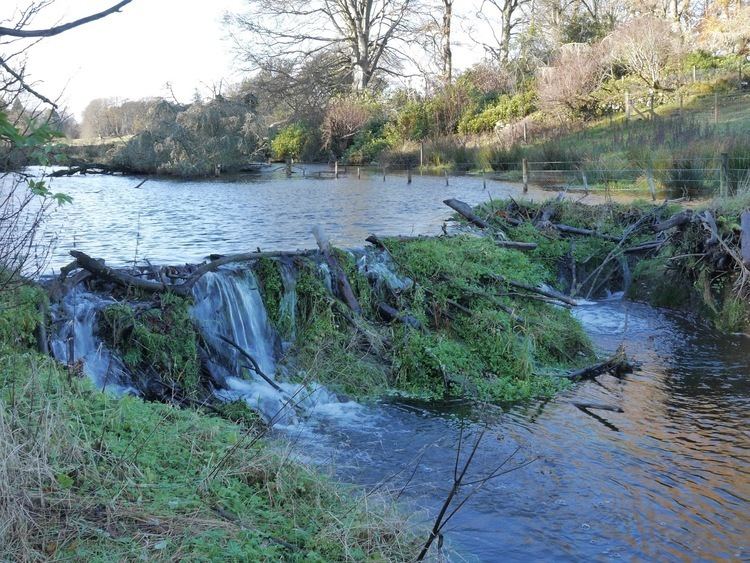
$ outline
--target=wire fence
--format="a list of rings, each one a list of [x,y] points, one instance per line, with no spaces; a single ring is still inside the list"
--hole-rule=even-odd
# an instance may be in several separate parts
[[[471,169],[473,162],[457,163],[451,168],[438,169],[434,167],[379,165],[358,166],[333,163],[327,167],[295,165],[294,172],[310,178],[354,178],[371,180],[373,176],[392,181],[396,178],[408,185],[412,183],[414,176],[425,176],[444,179],[449,186],[450,179],[469,175],[480,176],[487,180],[515,182],[527,187],[531,186],[572,191],[636,191],[657,194],[700,197],[725,196],[750,193],[750,157],[733,157],[725,153],[714,157],[655,159],[620,167],[603,166],[598,162],[565,160],[549,161],[529,160],[492,162],[486,169]]]

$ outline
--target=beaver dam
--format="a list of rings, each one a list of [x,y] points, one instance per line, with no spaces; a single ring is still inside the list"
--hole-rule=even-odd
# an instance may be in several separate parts
[[[744,557],[750,455],[743,426],[750,411],[748,344],[750,272],[750,212],[734,200],[688,211],[673,203],[583,205],[561,196],[543,203],[503,199],[473,207],[454,199],[444,202],[456,212],[457,225],[434,237],[369,236],[357,250],[334,248],[321,227],[312,228],[318,250],[213,255],[200,264],[109,267],[103,259],[73,249],[72,262],[33,296],[50,314],[36,329],[37,344],[63,364],[60,379],[88,376],[107,404],[141,400],[111,397],[129,395],[179,408],[163,413],[188,411],[231,421],[243,429],[224,455],[268,439],[289,440],[293,458],[365,487],[365,496],[391,490],[399,501],[400,519],[414,512],[410,526],[387,526],[381,518],[344,553],[324,550],[308,534],[346,535],[331,522],[277,525],[273,536],[238,530],[257,491],[227,496],[226,489],[179,487],[166,499],[158,486],[123,491],[126,503],[166,503],[183,518],[225,514],[226,529],[215,525],[207,546],[264,544],[275,557],[298,558],[314,545],[324,557],[408,559],[439,550],[476,560],[599,557]],[[156,485],[215,477],[229,461],[221,457],[206,464],[182,461],[174,470],[149,474]],[[166,455],[132,436],[113,436],[104,417],[98,442],[106,450],[146,457]],[[138,431],[151,436],[166,424],[157,417]],[[242,478],[241,471],[220,476],[231,490]],[[74,474],[67,491],[83,487]],[[268,474],[254,482],[270,488]],[[174,456],[193,456],[180,445]]]

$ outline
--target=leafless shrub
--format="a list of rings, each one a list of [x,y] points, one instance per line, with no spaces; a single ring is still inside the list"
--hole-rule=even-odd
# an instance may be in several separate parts
[[[577,116],[583,114],[592,102],[591,93],[602,83],[605,68],[601,56],[601,51],[598,47],[585,44],[569,44],[561,48],[559,53],[551,66],[540,69],[538,76],[538,91],[541,107],[555,115],[570,115]]]
[[[378,110],[368,96],[354,95],[336,98],[330,103],[323,120],[321,130],[324,147],[331,150],[337,154],[341,154],[351,142],[354,137],[374,118]]]
[[[683,46],[679,32],[675,31],[672,24],[664,19],[649,16],[645,16],[630,21],[617,29],[603,41],[603,46],[611,51],[612,58],[621,64],[631,73],[637,76],[650,88],[659,89],[665,87],[665,81],[669,73],[679,62],[683,54]]]

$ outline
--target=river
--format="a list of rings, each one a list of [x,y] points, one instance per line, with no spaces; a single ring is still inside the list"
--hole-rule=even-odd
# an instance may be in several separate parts
[[[609,376],[577,385],[552,400],[508,407],[392,400],[363,405],[328,402],[306,421],[280,432],[279,439],[292,443],[298,455],[347,482],[372,490],[379,482],[400,495],[405,510],[414,512],[414,523],[430,524],[450,486],[459,434],[463,436],[463,460],[473,439],[484,429],[485,433],[469,473],[471,481],[487,475],[516,450],[506,468],[521,467],[480,487],[445,529],[446,550],[454,561],[645,560],[748,560],[750,553],[750,339],[717,333],[683,316],[614,298],[577,307],[575,313],[604,354],[622,344],[641,367],[621,381]],[[47,228],[60,232],[53,265],[66,262],[65,253],[71,245],[116,264],[139,258],[169,263],[199,260],[208,253],[312,246],[308,227],[320,222],[340,246],[359,246],[366,234],[428,234],[437,232],[449,212],[440,201],[453,196],[471,203],[519,193],[518,186],[489,181],[485,190],[479,177],[452,178],[448,189],[443,179],[417,176],[409,187],[403,177],[326,180],[288,179],[277,175],[249,180],[193,182],[151,180],[136,191],[133,177],[77,177],[55,180],[52,189],[73,195],[74,203],[55,214]],[[621,408],[623,412],[578,410],[572,401],[601,403]]]

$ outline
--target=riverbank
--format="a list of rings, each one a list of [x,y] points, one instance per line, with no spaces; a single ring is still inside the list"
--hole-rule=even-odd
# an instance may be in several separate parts
[[[81,362],[67,368],[34,350],[40,318],[36,304],[45,298],[36,288],[24,287],[0,294],[0,493],[5,500],[0,504],[0,559],[19,560],[65,559],[108,560],[140,559],[171,560],[176,556],[196,560],[242,559],[261,560],[410,560],[416,552],[412,529],[388,502],[373,495],[363,499],[310,468],[292,460],[264,437],[265,427],[253,416],[231,416],[248,409],[225,409],[224,417],[204,408],[182,409],[129,396],[117,398],[96,388],[83,375]]]

